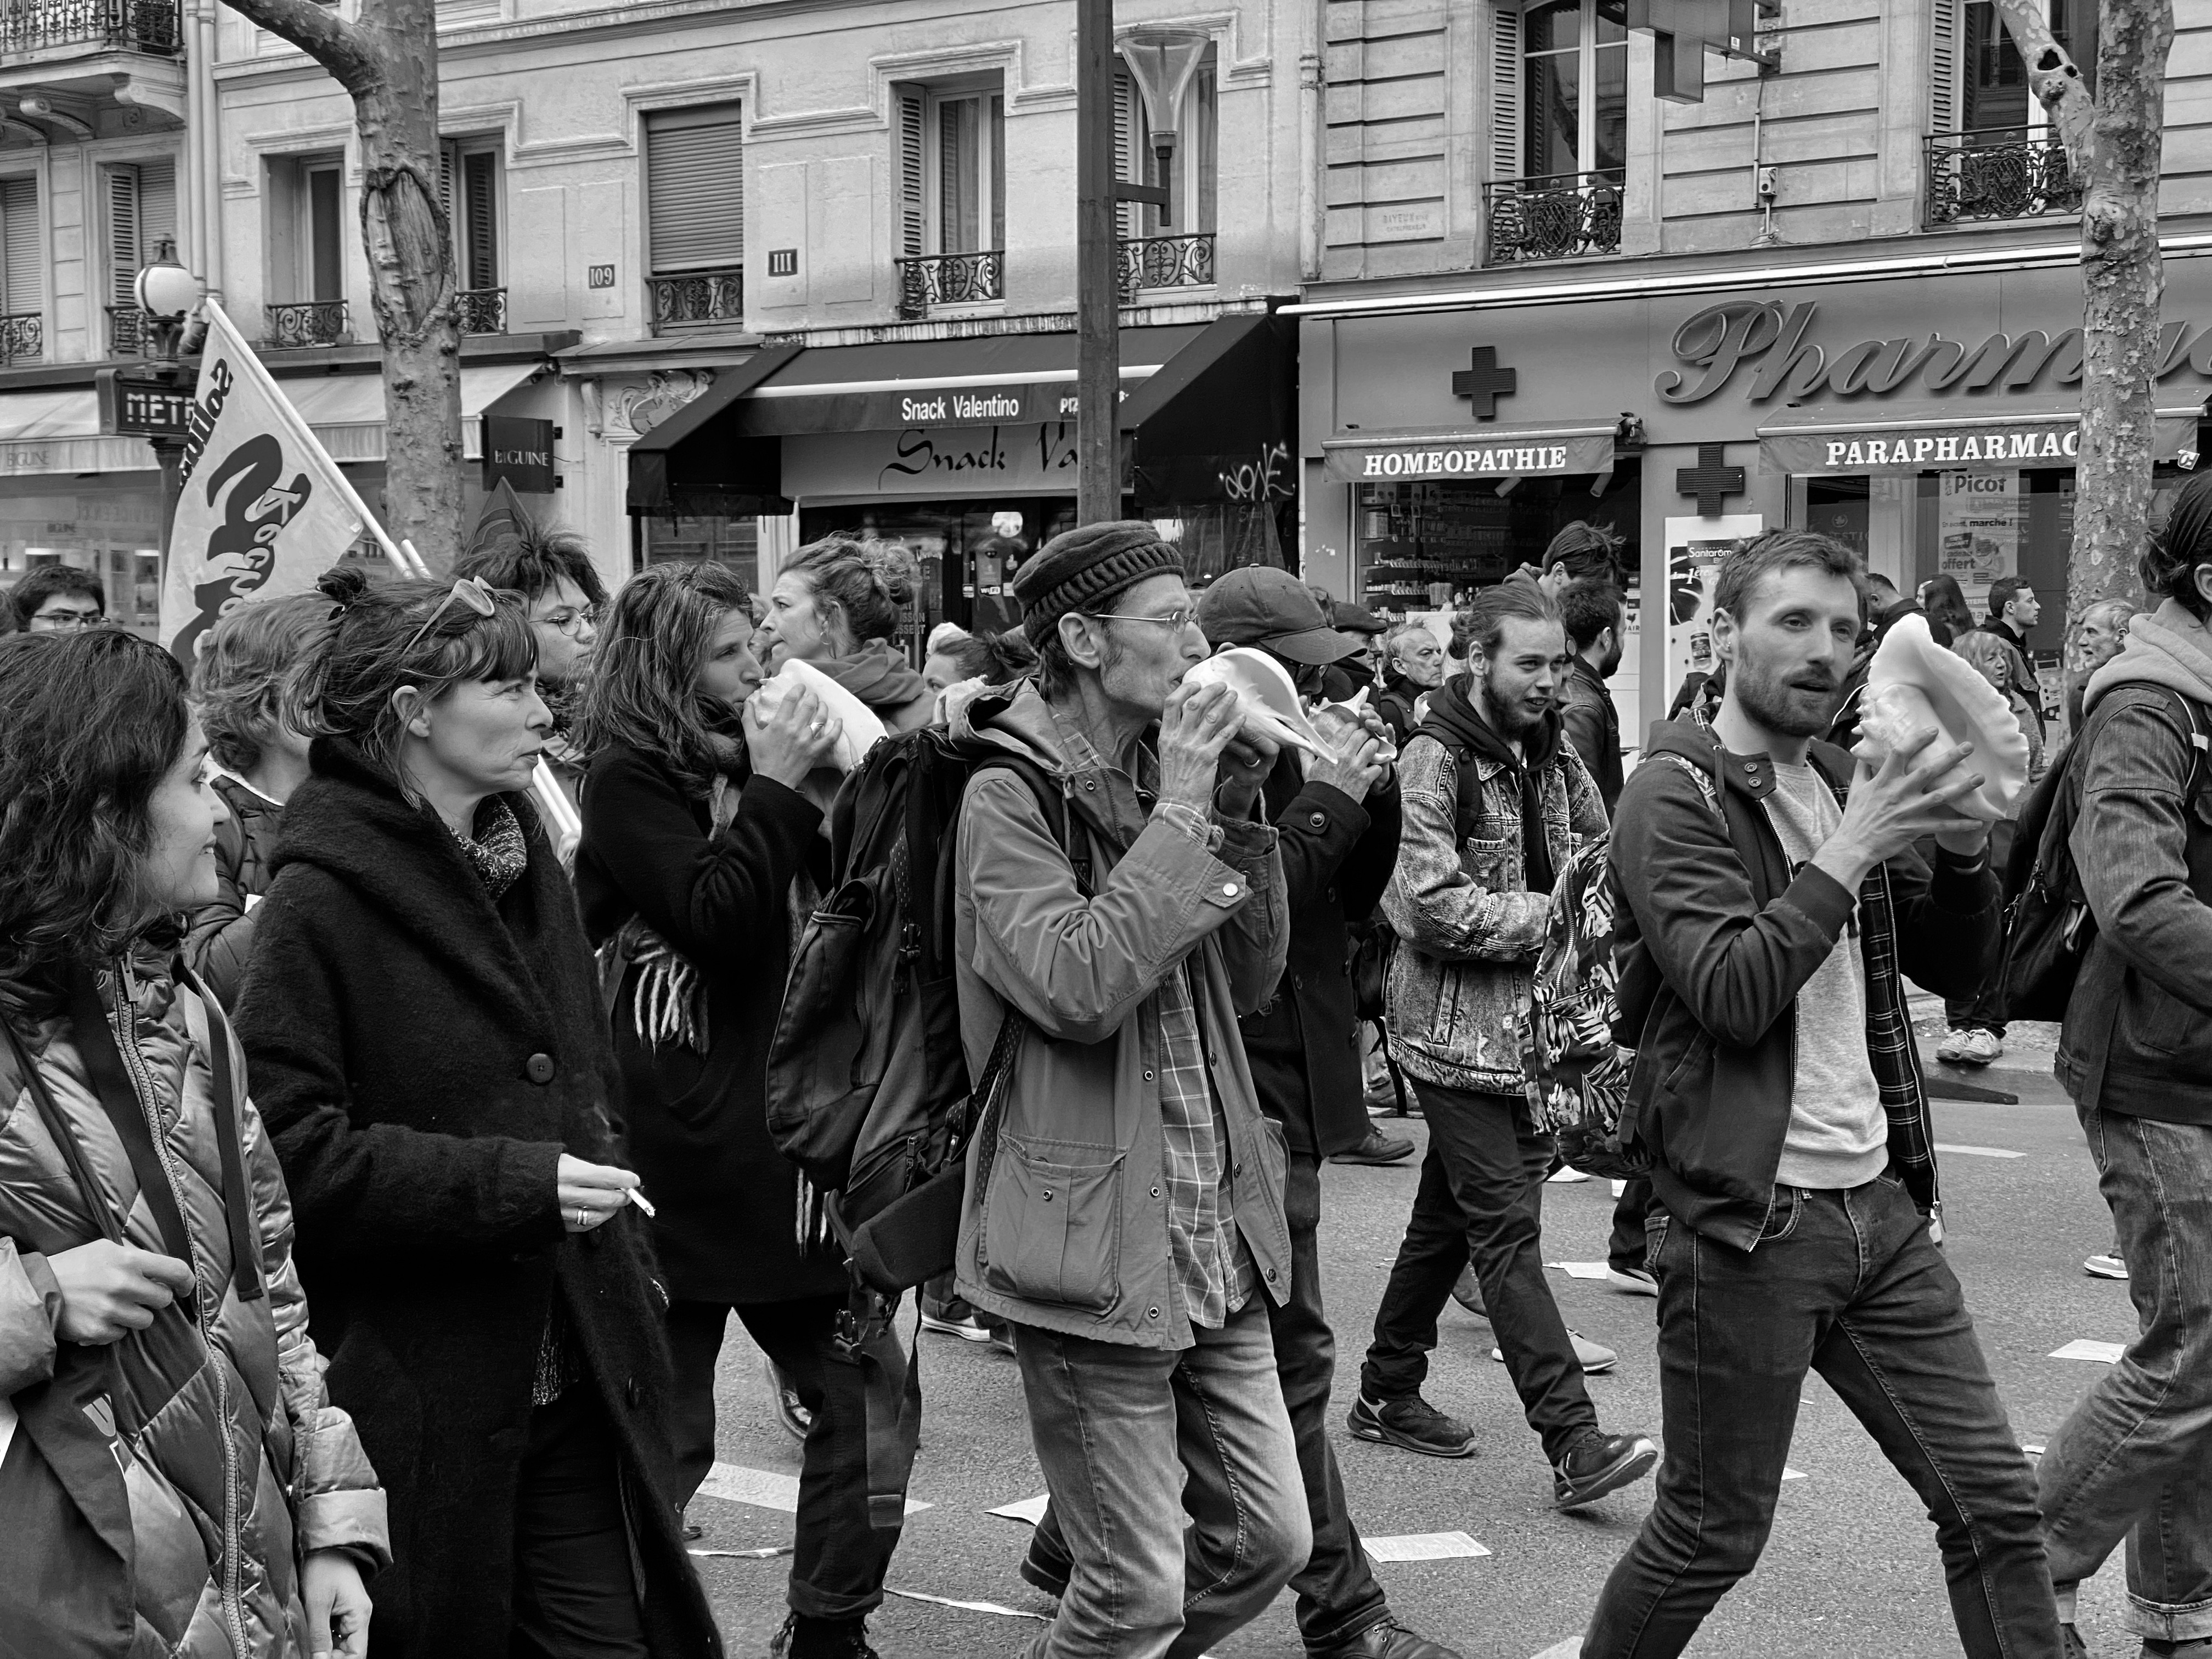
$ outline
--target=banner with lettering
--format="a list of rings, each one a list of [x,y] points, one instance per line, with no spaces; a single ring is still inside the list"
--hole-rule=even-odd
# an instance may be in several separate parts
[[[355,492],[220,307],[205,301],[209,330],[187,428],[179,496],[169,543],[160,618],[160,641],[189,668],[204,635],[220,619],[249,603],[303,592],[371,526]]]

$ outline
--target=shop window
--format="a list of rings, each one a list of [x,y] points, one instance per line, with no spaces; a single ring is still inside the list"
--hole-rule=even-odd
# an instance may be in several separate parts
[[[744,238],[744,159],[741,106],[733,102],[649,113],[646,118],[647,224],[652,315],[656,331],[693,325],[737,323],[743,316]]]
[[[45,242],[40,232],[37,183],[31,176],[0,178],[0,364],[38,361],[43,355]]]
[[[994,76],[989,85],[944,89],[915,86],[900,88],[896,94],[902,313],[925,316],[933,307],[1002,301],[1005,228],[1005,99]]]
[[[76,481],[52,475],[0,479],[0,599],[32,570],[58,564],[89,571],[102,583],[108,620],[150,641],[159,629],[161,491],[150,482],[143,488],[125,487],[111,479]]]
[[[1930,224],[2077,212],[2081,201],[2062,146],[2030,88],[2027,69],[1994,0],[1935,0],[1931,15],[1927,217]],[[2046,16],[2056,39],[2073,57],[2094,88],[2096,46],[2096,0],[2047,0]]]
[[[136,355],[143,346],[143,332],[133,289],[139,270],[155,258],[165,239],[173,244],[177,234],[175,161],[167,157],[104,166],[100,170],[101,204],[107,262],[105,301],[109,325],[108,352],[115,356]]]
[[[440,181],[441,202],[451,226],[458,282],[457,312],[460,331],[465,335],[505,333],[501,157],[497,139],[453,139],[441,143]]]
[[[1624,588],[1633,585],[1638,568],[1640,464],[1625,461],[1611,474],[1548,478],[1360,484],[1355,510],[1360,601],[1374,611],[1395,615],[1458,607],[1474,592],[1500,581],[1523,563],[1536,564],[1555,533],[1576,520],[1609,527],[1625,538],[1619,574]]]
[[[635,518],[634,552],[637,568],[656,563],[713,562],[726,566],[739,576],[750,591],[759,592],[758,524],[757,518],[714,515],[672,519]]]
[[[1490,263],[1618,252],[1627,155],[1627,28],[1626,0],[1498,0],[1492,14],[1491,158],[1486,201]]]

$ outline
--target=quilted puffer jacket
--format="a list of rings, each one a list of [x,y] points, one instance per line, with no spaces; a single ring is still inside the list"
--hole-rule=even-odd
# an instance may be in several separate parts
[[[0,1392],[40,1460],[28,1476],[21,1449],[0,1468],[0,1574],[13,1583],[0,1650],[27,1654],[172,1655],[197,1659],[304,1659],[309,1650],[296,1562],[308,1552],[341,1547],[372,1572],[389,1563],[384,1498],[347,1414],[329,1404],[292,1255],[293,1219],[281,1169],[244,1087],[244,1055],[212,1005],[161,971],[120,966],[99,981],[125,1073],[149,1126],[154,1160],[181,1217],[198,1285],[142,1331],[102,1348],[58,1340],[59,1292],[47,1258],[103,1237],[103,1227],[9,1046],[0,1042]],[[153,1252],[167,1250],[155,1212],[94,1085],[65,1004],[52,994],[0,984],[0,1007],[24,1043],[82,1156],[81,1168],[122,1219],[125,1243]],[[227,1051],[240,1152],[232,1179],[251,1215],[236,1229],[224,1202],[224,1160],[210,1056],[217,1042]],[[234,1273],[234,1236],[258,1250],[251,1273]],[[33,1525],[40,1492],[70,1525]],[[82,1456],[87,1421],[106,1443],[105,1455]]]

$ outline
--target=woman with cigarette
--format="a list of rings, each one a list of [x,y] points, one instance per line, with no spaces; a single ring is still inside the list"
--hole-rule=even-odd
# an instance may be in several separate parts
[[[639,1184],[621,1146],[621,1083],[571,890],[527,793],[551,720],[535,684],[537,644],[520,599],[472,581],[368,584],[343,567],[319,584],[334,605],[330,641],[303,672],[293,719],[312,738],[310,777],[291,794],[237,1018],[257,1097],[292,1193],[300,1271],[311,1295],[332,1403],[351,1412],[388,1492],[394,1566],[376,1585],[379,1656],[502,1655],[544,1659],[718,1655],[720,1642],[684,1548],[665,1432],[672,1384]]]
[[[580,731],[589,752],[575,882],[588,933],[601,943],[638,1168],[659,1206],[653,1236],[673,1300],[667,1319],[678,1382],[672,1407],[683,1498],[695,1491],[714,1462],[714,1365],[733,1311],[807,1414],[787,1621],[777,1650],[793,1659],[857,1659],[898,1531],[872,1525],[864,1370],[834,1346],[848,1276],[817,1206],[769,1137],[765,1066],[795,933],[809,908],[793,895],[829,878],[821,814],[799,785],[836,756],[841,729],[814,692],[797,685],[767,715],[744,586],[722,566],[653,565],[623,588],[601,640]]]

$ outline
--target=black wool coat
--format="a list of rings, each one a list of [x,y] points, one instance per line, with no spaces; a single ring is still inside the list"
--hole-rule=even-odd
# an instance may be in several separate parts
[[[1369,1133],[1358,1046],[1347,923],[1372,914],[1395,867],[1402,819],[1395,778],[1356,803],[1333,786],[1303,781],[1296,753],[1285,749],[1262,787],[1267,817],[1278,830],[1291,927],[1286,968],[1270,1000],[1238,1022],[1261,1109],[1281,1123],[1292,1149],[1324,1157],[1358,1146]]]
[[[380,1659],[505,1654],[508,1644],[518,1471],[529,1439],[536,1359],[555,1297],[562,1299],[573,1341],[613,1430],[654,1655],[712,1657],[721,1647],[683,1541],[665,1425],[673,1392],[662,1318],[665,1307],[641,1212],[627,1211],[586,1235],[563,1232],[556,1189],[560,1155],[621,1164],[620,1085],[571,888],[526,797],[506,796],[526,836],[528,869],[496,904],[434,812],[407,804],[387,774],[343,740],[318,740],[312,776],[289,799],[237,1020],[255,1097],[286,1174],[297,1223],[296,1257],[333,1403],[350,1412],[387,1494],[395,1565],[373,1583],[372,1651]]]
[[[659,1260],[675,1298],[735,1304],[775,1302],[845,1291],[848,1279],[836,1249],[801,1249],[798,1242],[798,1171],[776,1152],[766,1124],[766,1062],[790,960],[792,882],[821,842],[821,812],[799,793],[764,777],[744,781],[733,818],[710,838],[708,810],[657,759],[612,744],[595,755],[585,783],[575,881],[588,935],[599,944],[638,916],[699,972],[707,994],[707,1053],[639,1038],[635,1008],[639,969],[626,969],[613,1007],[613,1038],[628,1091],[631,1153],[659,1212],[653,1226]]]

